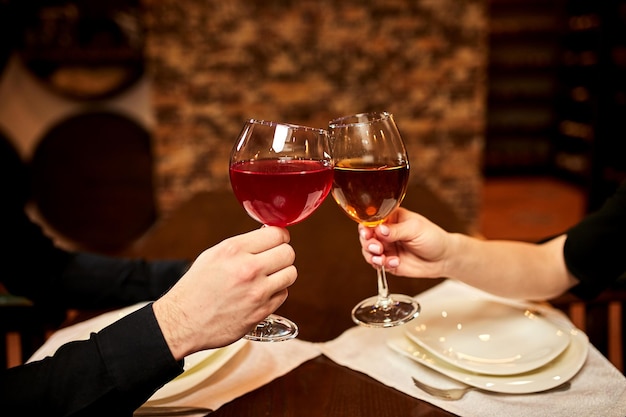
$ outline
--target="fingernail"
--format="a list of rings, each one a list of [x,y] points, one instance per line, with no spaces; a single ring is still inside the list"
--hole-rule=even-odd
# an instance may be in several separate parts
[[[380,266],[382,265],[382,257],[380,256],[373,256],[372,259],[372,263],[373,263]]]
[[[379,245],[374,244],[370,244],[368,247],[368,250],[373,253],[380,253],[381,249],[380,249]]]
[[[363,228],[359,228],[359,230],[358,231],[361,238],[365,239],[367,238],[366,235],[366,230]]]
[[[388,236],[390,232],[389,227],[383,224],[379,226],[379,231],[382,235],[387,236]]]
[[[395,258],[390,258],[389,260],[388,258],[388,263],[389,267],[390,267],[394,268],[399,266],[399,259]]]

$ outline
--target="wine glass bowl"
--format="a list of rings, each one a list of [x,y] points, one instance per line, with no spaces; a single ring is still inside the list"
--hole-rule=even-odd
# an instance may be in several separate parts
[[[333,175],[332,166],[332,159],[329,152],[328,134],[325,130],[296,125],[256,120],[252,119],[246,123],[231,154],[229,173],[232,187],[237,199],[252,218],[265,225],[285,227],[302,221],[315,211],[329,193]]]
[[[385,162],[372,162],[352,160],[338,161],[335,167],[334,184],[332,190],[335,200],[350,218],[366,226],[371,227],[381,224],[394,209],[400,204],[405,194],[409,175],[408,164],[404,164],[392,166]]]
[[[287,227],[302,221],[308,217],[319,207],[330,192],[333,175],[333,167],[327,130],[290,124],[250,119],[245,124],[231,152],[229,168],[229,173],[232,189],[237,199],[249,216],[265,226]],[[296,336],[298,332],[297,324],[273,313],[244,337],[258,341],[274,341],[287,340]]]
[[[400,205],[406,193],[409,177],[409,160],[405,146],[392,115],[386,112],[373,112],[352,115],[332,120],[329,125],[334,166],[334,178],[331,192],[336,202],[351,219],[368,227],[374,227],[384,222],[389,215]],[[399,325],[411,320],[419,315],[420,306],[413,298],[403,294],[389,294],[384,266],[376,269],[378,274],[378,295],[362,301],[352,311],[353,320],[358,324],[373,327],[389,327]]]

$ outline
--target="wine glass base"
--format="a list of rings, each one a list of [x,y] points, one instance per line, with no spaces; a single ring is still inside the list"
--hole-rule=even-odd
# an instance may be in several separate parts
[[[296,324],[290,320],[278,315],[272,314],[257,325],[254,329],[244,336],[244,338],[252,341],[273,342],[289,340],[296,337],[298,333],[298,328]]]
[[[414,299],[406,295],[398,294],[390,294],[387,300],[382,299],[376,296],[365,299],[352,309],[352,317],[354,322],[359,325],[369,327],[391,327],[403,324],[419,316],[421,308],[418,302]]]

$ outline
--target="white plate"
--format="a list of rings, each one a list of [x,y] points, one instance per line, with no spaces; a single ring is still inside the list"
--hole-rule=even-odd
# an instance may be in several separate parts
[[[531,371],[551,361],[565,350],[570,342],[570,335],[541,316],[532,313],[527,309],[480,298],[464,297],[443,299],[438,305],[423,308],[422,314],[406,327],[406,333],[409,338],[440,359],[461,368],[474,372],[495,375],[509,375]]]
[[[158,390],[153,395],[148,401],[158,401],[181,394],[188,390],[192,389],[203,381],[207,379],[224,365],[247,343],[247,339],[241,339],[236,342],[223,348],[206,350],[195,353],[186,357],[184,367],[184,372]]]
[[[589,347],[588,338],[585,333],[573,328],[565,331],[570,335],[571,341],[565,351],[551,362],[539,368],[525,373],[513,375],[496,375],[476,374],[454,366],[447,362],[441,360],[409,339],[404,335],[397,332],[387,341],[387,345],[393,350],[421,364],[457,381],[488,391],[500,393],[515,394],[526,394],[539,392],[554,388],[566,382],[576,375],[586,361]]]

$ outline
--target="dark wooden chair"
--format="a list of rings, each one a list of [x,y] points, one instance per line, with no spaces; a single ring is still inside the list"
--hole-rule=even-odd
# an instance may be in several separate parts
[[[590,341],[601,353],[605,355],[614,366],[622,372],[626,371],[624,367],[626,356],[624,348],[626,335],[623,330],[626,322],[626,310],[624,306],[626,299],[626,288],[609,288],[593,300],[584,301],[570,294],[563,295],[551,301],[551,304],[565,312],[576,326],[585,332],[589,337]]]
[[[57,310],[52,313],[49,309],[36,306],[27,298],[16,296],[4,291],[0,288],[0,367],[6,368],[10,365],[8,349],[12,334],[16,336],[19,348],[19,362],[24,362],[45,342],[48,332],[55,330],[66,319],[63,310]]]

